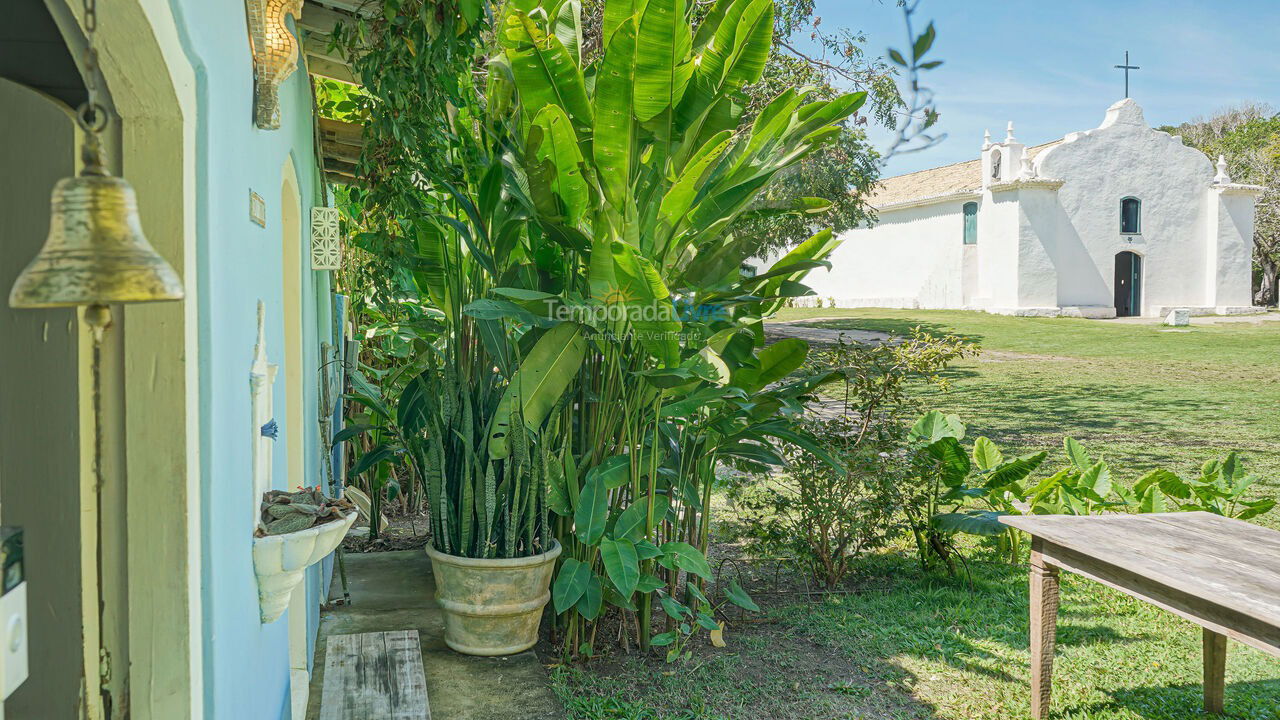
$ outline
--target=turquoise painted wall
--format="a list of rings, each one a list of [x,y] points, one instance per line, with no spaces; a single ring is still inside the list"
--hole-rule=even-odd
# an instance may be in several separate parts
[[[170,0],[197,78],[197,238],[199,338],[203,641],[205,717],[210,719],[273,720],[289,717],[289,614],[268,625],[261,624],[250,549],[256,498],[252,498],[249,371],[256,332],[256,303],[261,298],[266,304],[266,339],[269,360],[281,366],[274,388],[273,404],[281,432],[274,451],[274,487],[301,484],[287,481],[287,439],[292,432],[305,436],[305,483],[321,483],[323,468],[317,427],[319,342],[330,335],[329,273],[311,271],[306,251],[310,208],[320,200],[313,146],[312,101],[306,71],[298,69],[280,88],[282,128],[272,131],[257,130],[252,121],[253,76],[244,6],[241,2]],[[283,268],[286,261],[302,267],[304,427],[289,427],[286,415],[286,381],[283,305]],[[292,157],[301,199],[299,254],[282,258],[281,221],[282,167]],[[309,605],[308,637],[313,636],[318,619],[320,578],[318,566],[308,573]],[[266,200],[266,228],[250,222],[250,189]]]

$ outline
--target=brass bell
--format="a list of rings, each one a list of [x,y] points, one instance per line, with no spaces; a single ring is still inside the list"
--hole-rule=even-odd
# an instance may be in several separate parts
[[[10,306],[17,308],[33,308],[177,300],[184,298],[183,286],[177,273],[153,248],[144,236],[139,219],[134,191],[126,180],[109,175],[101,165],[95,148],[86,154],[86,166],[79,176],[60,180],[52,192],[52,209],[49,234],[41,251],[16,280],[9,297]]]

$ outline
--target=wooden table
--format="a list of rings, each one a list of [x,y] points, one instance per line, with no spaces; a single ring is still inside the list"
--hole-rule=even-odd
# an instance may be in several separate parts
[[[1280,657],[1280,532],[1204,512],[1134,515],[1066,516],[1003,516],[1000,521],[1032,535],[1030,582],[1030,634],[1032,717],[1037,720],[1048,717],[1059,598],[1059,569],[1067,570],[1115,588],[1181,616],[1203,627],[1204,673],[1204,710],[1211,713],[1222,713],[1227,637]]]

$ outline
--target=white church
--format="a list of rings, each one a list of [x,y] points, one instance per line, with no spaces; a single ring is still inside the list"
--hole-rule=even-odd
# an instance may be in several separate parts
[[[879,217],[873,226],[851,230],[831,258],[831,272],[813,271],[806,281],[823,300],[833,299],[837,307],[955,308],[1019,315],[1106,318],[1118,316],[1163,316],[1175,308],[1189,308],[1193,314],[1252,313],[1251,266],[1255,200],[1264,188],[1232,183],[1221,160],[1216,166],[1202,153],[1147,125],[1140,107],[1130,98],[1111,105],[1098,129],[1072,133],[1054,142],[1028,148],[1014,137],[1012,122],[1003,141],[992,143],[989,132],[978,159],[882,180],[870,202]]]

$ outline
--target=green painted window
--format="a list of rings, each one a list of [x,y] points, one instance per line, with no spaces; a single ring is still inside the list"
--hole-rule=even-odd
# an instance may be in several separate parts
[[[970,202],[963,205],[963,243],[966,245],[972,245],[977,243],[977,218],[978,204],[975,202]]]
[[[1136,198],[1130,197],[1126,197],[1121,200],[1121,232],[1128,234],[1136,234],[1140,232],[1141,209],[1141,201]]]

